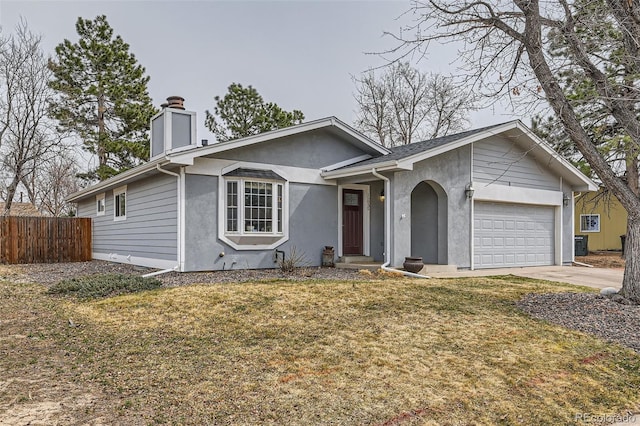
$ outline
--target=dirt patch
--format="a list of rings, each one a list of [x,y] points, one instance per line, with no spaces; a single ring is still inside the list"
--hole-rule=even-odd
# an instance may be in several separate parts
[[[37,425],[68,424],[73,423],[77,418],[74,411],[81,410],[90,410],[91,405],[95,403],[96,397],[89,394],[83,394],[76,397],[69,397],[54,401],[51,400],[27,402],[20,405],[14,405],[5,412],[0,414],[0,426],[27,425]],[[86,420],[84,424],[97,426],[106,424],[102,417],[84,419]]]
[[[621,252],[590,252],[588,256],[575,256],[576,261],[594,266],[594,267],[605,268],[615,268],[617,269],[625,267],[625,261],[622,256]]]

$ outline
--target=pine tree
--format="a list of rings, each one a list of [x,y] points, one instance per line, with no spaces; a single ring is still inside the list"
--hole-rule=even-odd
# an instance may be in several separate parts
[[[129,52],[129,46],[119,35],[115,35],[107,20],[105,15],[89,20],[78,18],[75,26],[80,39],[76,43],[66,40],[56,47],[56,59],[50,60],[49,65],[54,77],[50,84],[59,94],[52,107],[52,116],[57,119],[61,131],[70,131],[81,138],[85,150],[97,156],[99,165],[82,176],[91,180],[104,180],[136,165],[149,158],[149,120],[156,111],[151,102],[147,87],[150,78],[145,75],[145,68],[139,65],[134,55]]]
[[[261,95],[251,85],[246,88],[237,83],[232,83],[228,88],[228,92],[222,99],[219,95],[215,97],[216,104],[213,115],[207,109],[205,124],[215,135],[218,142],[226,141],[287,127],[301,123],[304,119],[304,114],[298,110],[290,112],[284,110],[274,103],[265,103]]]

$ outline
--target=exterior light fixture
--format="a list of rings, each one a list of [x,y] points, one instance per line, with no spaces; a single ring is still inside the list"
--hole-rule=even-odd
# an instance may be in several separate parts
[[[474,191],[475,191],[471,184],[468,184],[465,189],[465,194],[467,199],[472,199],[473,197]]]
[[[570,198],[568,194],[564,193],[563,194],[563,206],[566,207],[569,205]]]
[[[383,189],[380,193],[379,198],[381,202],[384,202],[385,198],[385,194]]]

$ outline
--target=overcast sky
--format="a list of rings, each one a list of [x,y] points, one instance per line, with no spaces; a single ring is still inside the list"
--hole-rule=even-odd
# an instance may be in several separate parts
[[[409,0],[367,1],[228,1],[54,1],[0,0],[0,25],[4,32],[12,32],[22,16],[31,30],[42,35],[44,50],[53,55],[55,46],[65,39],[76,41],[75,23],[78,17],[92,19],[104,13],[116,34],[120,34],[151,77],[149,89],[155,105],[159,106],[168,95],[184,96],[186,108],[198,113],[198,139],[214,139],[204,127],[204,110],[214,108],[214,96],[225,94],[231,82],[254,86],[266,101],[276,103],[287,110],[300,109],[311,120],[334,115],[351,125],[355,117],[354,85],[351,76],[384,64],[384,59],[366,52],[380,52],[395,45],[390,37],[383,37],[383,31],[396,33],[413,18],[404,13],[410,6]],[[426,59],[414,64],[422,70],[447,73],[456,71],[449,65],[456,57],[455,48],[433,47]],[[472,127],[479,127],[512,119],[502,108],[499,112],[485,109],[472,115]]]

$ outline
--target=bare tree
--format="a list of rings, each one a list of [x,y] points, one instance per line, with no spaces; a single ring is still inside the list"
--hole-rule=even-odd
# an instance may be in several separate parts
[[[0,161],[3,171],[8,174],[8,184],[6,189],[5,214],[9,212],[14,196],[19,184],[36,170],[46,157],[62,147],[62,140],[48,116],[49,104],[52,92],[48,85],[51,75],[47,65],[47,60],[40,46],[42,38],[29,31],[24,21],[17,26],[15,34],[4,37],[0,43],[0,73],[2,77],[0,89],[2,101],[0,105],[0,115],[3,121],[0,125]]]
[[[382,145],[390,147],[407,144],[420,140],[433,138],[462,130],[469,124],[468,114],[473,108],[473,101],[453,84],[450,80],[441,75],[424,73],[412,67],[406,62],[395,62],[383,71],[381,76],[376,76],[374,71],[365,72],[360,79],[353,78],[356,85],[355,97],[359,110],[355,124],[362,132],[379,141]]]
[[[401,42],[395,53],[407,54],[424,51],[430,42],[461,42],[469,82],[478,82],[479,86],[496,95],[504,94],[522,96],[528,93],[544,98],[552,108],[569,138],[602,181],[619,200],[628,212],[627,257],[622,293],[628,299],[640,304],[640,199],[637,192],[639,175],[636,166],[627,170],[627,179],[622,179],[592,141],[580,120],[574,105],[565,92],[560,77],[565,69],[579,70],[593,89],[592,101],[604,107],[630,139],[625,151],[636,165],[640,146],[640,121],[638,115],[640,56],[640,3],[626,0],[603,0],[597,8],[596,19],[587,19],[579,16],[580,6],[568,0],[554,0],[542,3],[537,0],[494,0],[490,2],[467,0],[443,1],[416,1],[412,10],[418,15],[418,24],[414,27],[410,38],[395,36]],[[618,78],[609,78],[607,71],[611,61],[606,52],[617,55],[622,68]],[[603,24],[616,30],[620,37],[600,40],[589,35],[603,29]],[[559,39],[564,49],[559,55],[556,49]]]
[[[22,182],[26,189],[31,202],[39,208],[44,213],[54,216],[68,216],[74,214],[74,210],[73,206],[65,201],[67,196],[77,191],[81,188],[80,184],[81,180],[78,176],[79,170],[76,159],[72,156],[70,152],[64,151],[48,159],[38,168],[36,172],[25,178]]]

